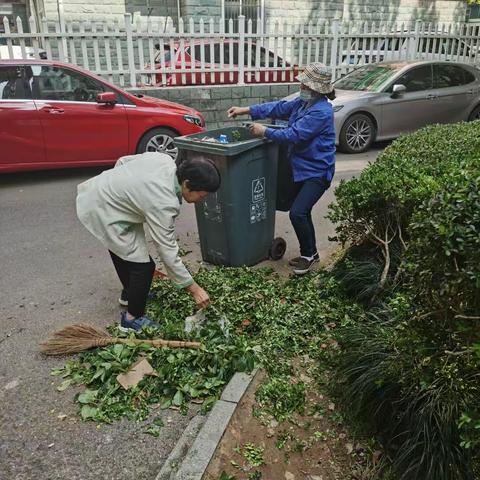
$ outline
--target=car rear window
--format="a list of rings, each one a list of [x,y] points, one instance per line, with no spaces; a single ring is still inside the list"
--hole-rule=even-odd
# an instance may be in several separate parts
[[[445,88],[465,85],[474,81],[475,80],[475,76],[460,66],[444,64],[440,64],[438,65],[434,65],[434,84],[435,88]]]

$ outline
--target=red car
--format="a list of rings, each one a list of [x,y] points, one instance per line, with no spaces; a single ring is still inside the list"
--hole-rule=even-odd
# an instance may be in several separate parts
[[[31,60],[0,60],[0,172],[103,165],[113,164],[120,156],[148,151],[166,152],[175,158],[177,151],[173,141],[174,137],[203,131],[205,122],[200,113],[182,105],[146,96],[135,96],[114,86],[96,75],[72,65],[53,61]]]
[[[194,43],[184,42],[183,46],[179,43],[175,43],[173,61],[169,44],[164,45],[164,66],[167,71],[173,66],[179,70],[185,69],[190,71],[195,66],[195,73],[175,73],[155,74],[155,85],[161,86],[202,85],[238,84],[238,42],[222,41],[216,40],[211,44],[209,40],[205,40],[202,44],[199,40]],[[252,42],[250,47],[246,41],[244,51],[244,63],[245,67],[244,82],[248,84],[255,83],[277,83],[294,82],[299,71],[297,66],[292,66],[277,55],[263,47]],[[162,64],[160,59],[162,53],[157,47],[155,58],[155,69],[162,69]],[[259,66],[269,68],[268,72],[264,70],[256,72],[257,59]],[[206,71],[203,75],[199,71],[202,64],[202,51],[204,64]],[[230,72],[230,56],[232,60],[232,64],[236,71]],[[222,74],[220,69],[224,70],[222,82]],[[145,68],[151,68],[147,64]]]

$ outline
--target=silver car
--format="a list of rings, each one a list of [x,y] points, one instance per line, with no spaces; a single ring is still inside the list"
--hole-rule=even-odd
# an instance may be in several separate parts
[[[480,119],[480,69],[471,65],[444,61],[395,61],[368,64],[354,70],[334,83],[336,99],[332,102],[335,114],[336,142],[340,150],[347,153],[359,153],[368,149],[374,141],[393,139],[404,133],[413,131],[428,124],[439,123],[450,123]]]

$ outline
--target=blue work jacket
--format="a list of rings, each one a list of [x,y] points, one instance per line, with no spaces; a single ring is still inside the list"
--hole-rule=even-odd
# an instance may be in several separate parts
[[[283,129],[267,128],[265,133],[266,137],[276,142],[288,145],[288,152],[292,167],[295,182],[300,182],[314,177],[325,178],[329,183],[333,179],[335,168],[335,134],[333,112],[332,106],[326,98],[321,98],[308,107],[307,102],[299,98],[289,101],[283,100],[250,106],[250,114],[253,120],[268,118],[283,118],[288,117],[288,127]]]

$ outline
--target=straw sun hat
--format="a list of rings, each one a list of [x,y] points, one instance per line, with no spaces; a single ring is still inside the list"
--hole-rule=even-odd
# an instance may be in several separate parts
[[[332,76],[330,69],[322,63],[316,62],[308,65],[305,68],[295,79],[311,89],[318,93],[325,94],[331,93],[333,90],[333,86],[331,82]]]

